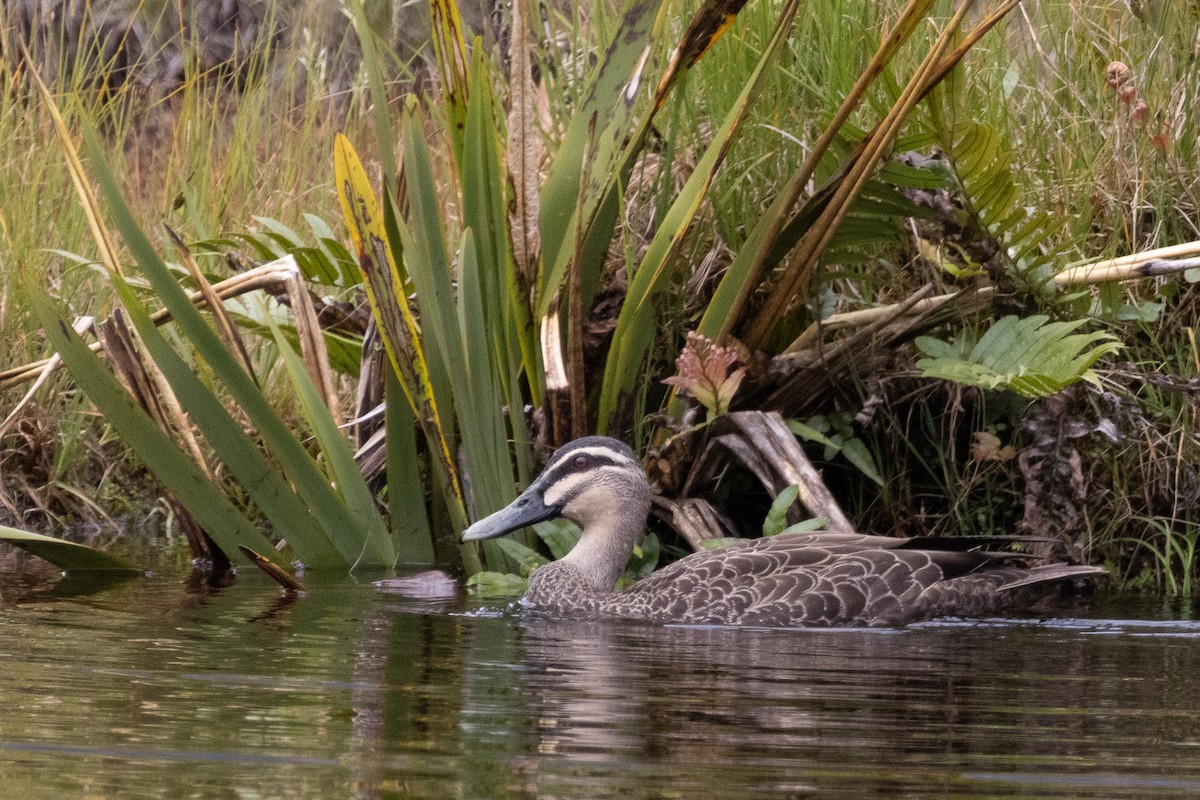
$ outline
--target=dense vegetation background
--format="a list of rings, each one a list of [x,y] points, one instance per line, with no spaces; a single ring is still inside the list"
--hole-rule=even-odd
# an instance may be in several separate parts
[[[733,406],[782,409],[849,516],[863,530],[903,534],[1024,533],[1054,537],[1077,559],[1109,564],[1121,585],[1190,594],[1198,534],[1196,289],[1191,271],[1094,286],[1056,283],[1053,276],[1076,264],[1200,239],[1197,98],[1200,24],[1193,4],[1040,1],[1021,4],[975,45],[955,71],[909,114],[884,164],[877,202],[913,203],[920,215],[862,213],[847,220],[770,337],[755,342],[756,317],[787,270],[787,257],[755,289],[740,337],[751,345],[738,356],[749,375]],[[431,173],[441,188],[460,180],[452,147],[439,147],[454,125],[426,4],[369,2],[353,8],[326,2],[19,2],[0,9],[3,49],[0,84],[0,451],[0,516],[25,528],[142,515],[158,490],[68,373],[60,369],[10,418],[31,383],[16,368],[48,354],[42,325],[21,289],[20,268],[36,275],[71,314],[105,316],[117,303],[49,115],[30,78],[34,69],[46,81],[71,130],[88,118],[134,217],[164,257],[179,260],[162,224],[176,231],[214,282],[287,252],[307,252],[325,229],[348,247],[333,170],[335,134],[345,132],[377,187],[390,162],[414,163],[403,136],[381,137],[380,111],[392,130],[432,141]],[[585,429],[607,426],[669,464],[655,447],[678,422],[643,420],[668,409],[663,379],[711,303],[723,276],[855,84],[900,8],[863,0],[816,0],[799,6],[791,35],[771,62],[731,146],[675,252],[681,264],[638,369],[645,375],[638,399],[590,406]],[[580,375],[597,388],[629,282],[770,45],[784,2],[752,1],[665,101],[620,192],[620,222],[580,316]],[[1040,314],[1114,335],[1126,347],[1094,364],[1096,379],[1038,399],[922,375],[915,335],[963,344],[1004,316]],[[539,127],[551,159],[622,16],[621,3],[538,4],[529,37],[540,92]],[[812,322],[942,294],[957,297],[945,313],[926,315],[900,334],[805,367],[806,383],[780,381],[781,359]],[[890,107],[953,11],[940,1],[858,105],[803,194],[812,197]],[[466,30],[480,34],[499,117],[511,112],[512,15],[509,6],[460,3]],[[250,359],[267,398],[301,428],[308,418],[263,318],[246,323]],[[360,286],[349,280],[315,281],[312,292],[327,328],[360,343],[371,317]],[[736,478],[722,490],[734,526],[764,510],[772,498],[760,488],[739,492]],[[354,417],[359,364],[349,357],[335,379],[344,417]],[[438,195],[453,254],[468,192]],[[678,3],[656,46],[666,55],[700,3]],[[212,478],[245,505],[232,477],[217,463]],[[456,514],[431,503],[433,525],[448,526]],[[402,117],[409,96],[425,111],[417,120]],[[366,28],[378,85],[363,57]],[[511,467],[518,481],[536,465],[525,463]],[[839,342],[832,327],[816,344]],[[914,170],[943,176],[922,184]]]

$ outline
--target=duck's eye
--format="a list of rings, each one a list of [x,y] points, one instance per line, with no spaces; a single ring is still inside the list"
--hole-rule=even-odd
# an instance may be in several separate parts
[[[572,465],[575,469],[580,470],[586,468],[590,463],[588,458],[582,454],[573,458]]]

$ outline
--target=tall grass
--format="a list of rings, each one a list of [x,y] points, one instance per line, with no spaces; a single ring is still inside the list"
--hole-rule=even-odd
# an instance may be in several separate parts
[[[135,217],[166,252],[170,247],[161,226],[166,222],[190,242],[244,229],[265,211],[286,224],[303,225],[302,213],[327,206],[332,184],[328,145],[336,131],[355,130],[363,108],[353,94],[333,95],[317,69],[302,69],[306,46],[302,41],[290,47],[261,46],[234,70],[196,69],[184,72],[182,82],[154,82],[156,65],[144,63],[106,93],[97,89],[113,64],[54,64],[49,72],[63,77],[53,87],[57,102],[72,127],[85,118],[100,123],[105,160],[114,167]],[[84,212],[76,199],[61,151],[51,145],[54,127],[29,78],[30,66],[15,58],[0,60],[0,132],[6,143],[0,158],[0,259],[0,367],[37,361],[46,347],[17,283],[18,265],[47,278],[49,288],[75,313],[93,313],[110,303],[111,288],[92,263],[99,254],[88,234]],[[39,445],[49,447],[55,470],[53,481],[33,488],[42,494],[32,499],[13,478],[11,508],[39,506],[52,511],[88,511],[77,497],[98,494],[108,471],[93,468],[98,460],[112,460],[111,448],[96,449],[107,437],[103,424],[85,404],[70,401],[70,381],[60,374],[43,394],[37,412],[59,420],[56,437]],[[13,474],[26,444],[22,436],[11,434],[0,449],[0,472]],[[293,395],[281,370],[267,368],[262,374],[284,406]],[[21,394],[14,390],[4,392],[1,418]],[[54,482],[82,489],[74,495],[54,489]],[[182,54],[196,53],[195,41],[182,43]],[[264,352],[261,366],[277,365],[277,359]],[[206,269],[224,269],[210,257],[202,262]],[[44,55],[35,51],[32,58],[45,70]]]

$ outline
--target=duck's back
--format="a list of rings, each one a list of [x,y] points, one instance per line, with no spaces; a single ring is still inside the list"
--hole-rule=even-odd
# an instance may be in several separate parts
[[[1100,571],[1091,568],[1056,565],[1043,571],[1004,564],[989,553],[909,549],[910,539],[846,534],[795,534],[735,543],[723,548],[693,554],[659,571],[626,590],[597,598],[599,613],[666,623],[759,625],[766,626],[893,626],[946,615],[979,616],[1029,602],[1045,582]]]

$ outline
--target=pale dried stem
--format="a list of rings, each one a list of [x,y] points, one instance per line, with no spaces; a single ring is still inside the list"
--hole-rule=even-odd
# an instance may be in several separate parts
[[[288,266],[286,262],[294,260],[290,255],[283,259],[277,260],[224,280],[212,286],[217,298],[223,301],[254,291],[287,285],[298,273],[296,266]],[[50,372],[58,367],[57,356],[53,356],[0,372],[0,392],[35,379],[53,362]],[[152,321],[158,326],[170,322],[173,316],[165,309],[159,309],[151,314]],[[190,301],[198,307],[208,306],[201,291],[192,291],[188,296]],[[100,342],[93,342],[88,347],[94,352],[102,352],[104,348]]]
[[[19,417],[24,408],[31,402],[36,393],[47,380],[61,361],[60,355],[56,354],[50,358],[45,360],[40,369],[30,370],[32,376],[36,376],[36,381],[5,419],[0,424],[0,436],[1,438]],[[81,335],[92,327],[96,318],[89,316],[85,316],[76,320],[73,327],[76,333]],[[4,384],[0,383],[0,389]]]
[[[1055,276],[1054,281],[1056,285],[1085,285],[1117,280],[1128,280],[1194,268],[1200,265],[1194,257],[1200,256],[1200,241],[1194,241],[1081,265],[1065,270]]]
[[[834,314],[819,323],[813,323],[784,350],[784,354],[793,354],[809,348],[816,344],[822,332],[831,332],[843,329],[860,327],[882,320],[889,322],[902,317],[920,317],[932,312],[963,296],[962,291],[922,298],[923,289],[913,296],[899,303],[878,306],[872,308]],[[987,286],[979,289],[973,297],[987,301],[994,293],[994,287]]]

